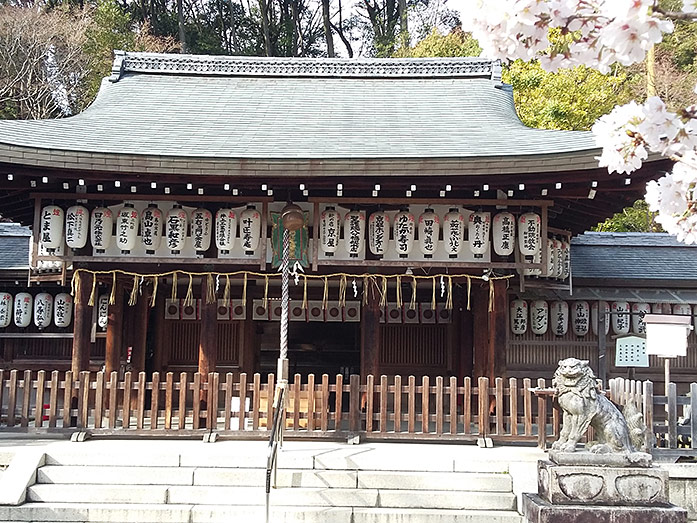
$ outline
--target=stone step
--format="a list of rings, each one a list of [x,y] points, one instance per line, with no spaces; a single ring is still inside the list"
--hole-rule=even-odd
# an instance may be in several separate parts
[[[77,485],[65,484],[34,484],[27,489],[27,501],[54,503],[64,502],[71,503],[122,503],[145,504],[162,504],[168,502],[168,486],[160,485],[155,486],[151,485],[89,485],[81,484]]]
[[[99,484],[122,485],[192,485],[195,468],[175,467],[136,467],[114,466],[66,466],[50,465],[38,468],[37,483],[42,484]]]
[[[259,506],[198,506],[165,504],[143,505],[121,504],[99,504],[87,505],[79,503],[29,503],[16,507],[0,506],[0,522],[75,523],[81,522],[100,523],[151,523],[157,521],[166,521],[170,523],[243,523],[264,521],[265,509]],[[465,523],[522,523],[522,517],[513,511],[444,510],[364,508],[288,507],[272,506],[270,519],[275,523]]]

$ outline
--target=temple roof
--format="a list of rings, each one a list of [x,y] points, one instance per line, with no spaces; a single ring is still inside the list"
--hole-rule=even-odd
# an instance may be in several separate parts
[[[535,157],[542,170],[559,169],[559,164],[546,169],[538,157],[546,155],[568,155],[567,170],[598,166],[593,157],[599,153],[589,132],[539,130],[524,126],[517,116],[510,86],[501,84],[499,62],[475,58],[370,60],[222,57],[118,52],[112,77],[104,80],[95,103],[80,114],[65,119],[32,121],[0,121],[0,144],[16,151],[25,148],[93,154],[139,155],[150,157],[233,159],[351,159],[428,158],[463,159]],[[0,149],[0,161],[12,156]]]

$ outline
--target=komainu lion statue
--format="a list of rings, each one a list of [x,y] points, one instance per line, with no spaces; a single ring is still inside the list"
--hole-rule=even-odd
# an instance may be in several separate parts
[[[633,401],[627,403],[624,416],[613,403],[600,392],[596,379],[588,361],[569,358],[560,361],[553,379],[553,385],[556,389],[556,397],[563,412],[563,423],[559,439],[553,443],[552,448],[563,452],[574,452],[579,441],[590,425],[594,428],[597,441],[589,448],[592,453],[632,453],[643,450],[646,430],[642,417]]]

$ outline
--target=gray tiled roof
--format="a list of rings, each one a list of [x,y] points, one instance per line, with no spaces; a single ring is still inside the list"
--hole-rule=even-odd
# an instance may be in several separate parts
[[[46,121],[0,121],[0,144],[60,150],[157,156],[223,158],[336,158],[359,159],[382,158],[434,158],[511,157],[587,151],[590,158],[598,152],[589,132],[539,130],[525,127],[517,117],[510,88],[499,84],[490,68],[482,73],[468,73],[472,60],[451,58],[444,69],[427,74],[435,62],[405,61],[402,68],[410,74],[380,73],[386,61],[361,61],[363,71],[339,77],[319,73],[340,61],[304,60],[302,74],[293,71],[268,74],[269,68],[280,63],[294,63],[288,59],[254,59],[270,65],[260,73],[253,68],[206,71],[205,64],[211,57],[181,56],[177,69],[169,63],[160,69],[151,63],[140,72],[128,66],[128,57],[137,58],[138,54],[127,53],[126,65],[115,83],[105,80],[96,101],[85,112],[70,118]],[[375,67],[375,75],[366,74],[365,68]]]
[[[0,223],[0,270],[23,269],[28,269],[29,265],[29,237],[32,235],[30,229],[15,223]]]
[[[572,240],[572,252],[573,278],[624,280],[673,280],[686,282],[693,281],[697,287],[697,245],[686,245],[677,241],[674,236],[664,233],[633,233],[587,232]]]

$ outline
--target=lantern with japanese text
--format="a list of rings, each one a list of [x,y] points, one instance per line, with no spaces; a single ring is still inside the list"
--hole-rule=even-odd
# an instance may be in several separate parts
[[[469,214],[468,227],[469,247],[475,259],[481,259],[488,250],[489,243],[491,216],[489,212],[478,211]]]
[[[188,214],[179,204],[175,204],[168,212],[166,216],[165,227],[165,235],[167,247],[173,255],[179,254],[185,245],[187,236],[188,220]]]
[[[13,304],[13,299],[12,295],[6,292],[0,292],[0,328],[5,328],[9,326],[12,320]]]
[[[48,253],[53,253],[63,241],[64,213],[62,209],[55,205],[48,205],[41,210],[40,233],[40,242],[44,247]]]
[[[322,252],[329,257],[333,256],[338,249],[340,233],[340,214],[333,206],[329,206],[324,209],[320,216],[320,240]]]
[[[560,240],[555,238],[553,241],[554,257],[554,272],[552,277],[556,279],[560,279],[563,273],[564,259],[562,244]]]
[[[525,300],[517,299],[510,302],[510,314],[511,330],[513,334],[520,335],[524,334],[527,330],[528,312],[528,305]]]
[[[588,301],[575,301],[572,306],[571,322],[573,331],[576,336],[584,336],[589,333],[590,325],[590,307]]]
[[[402,208],[395,216],[393,227],[393,234],[396,250],[400,258],[406,258],[412,250],[415,236],[415,217],[406,208]]]
[[[248,205],[246,209],[240,214],[240,239],[245,255],[253,255],[259,246],[261,234],[261,215],[254,205]]]
[[[523,274],[527,276],[539,276],[543,274],[542,269],[536,268],[523,268]],[[541,264],[542,254],[541,248],[533,257],[532,262],[536,264]]]
[[[646,333],[645,324],[643,320],[644,315],[651,313],[651,306],[647,303],[631,303],[631,317],[632,331],[634,334],[641,335]]]
[[[514,215],[509,212],[499,212],[493,218],[492,231],[494,252],[500,256],[509,256],[514,252],[515,242],[515,229],[516,221]]]
[[[418,227],[419,247],[425,259],[432,258],[437,247],[440,233],[440,218],[431,208],[427,208],[418,218]]]
[[[389,240],[389,216],[383,211],[376,211],[370,215],[368,223],[368,232],[369,246],[371,253],[377,256],[383,256],[387,248]]]
[[[97,253],[103,253],[110,247],[113,236],[113,212],[109,209],[105,207],[98,207],[92,210],[90,227],[91,243]]]
[[[552,328],[555,335],[562,336],[566,334],[568,330],[569,318],[569,307],[567,302],[563,301],[553,301],[550,307],[550,320],[552,324]]]
[[[539,215],[533,212],[529,212],[521,215],[518,219],[518,245],[521,253],[527,262],[532,262],[535,254],[540,248],[541,240],[541,219]]]
[[[54,322],[57,327],[64,328],[69,326],[72,320],[73,304],[73,297],[67,293],[58,293],[54,300]]]
[[[65,214],[65,239],[67,246],[73,249],[81,249],[87,244],[89,224],[89,212],[87,208],[81,205],[76,205],[68,208]]]
[[[38,293],[34,300],[34,323],[39,330],[41,330],[51,324],[53,314],[53,298],[51,294],[47,293]]]
[[[625,335],[629,333],[630,325],[630,316],[629,312],[630,310],[629,303],[625,301],[617,301],[611,303],[612,321],[612,325],[614,334],[619,335]]]
[[[599,302],[593,302],[591,306],[591,323],[592,331],[594,335],[598,336],[599,328],[599,318],[600,314],[605,314],[605,335],[609,334],[610,322],[610,315],[608,314],[610,311],[610,305],[604,301],[600,301],[600,309],[598,303]]]
[[[190,234],[193,245],[196,251],[196,254],[201,255],[207,251],[210,247],[212,235],[212,224],[213,226],[212,214],[208,209],[198,208],[193,211],[191,215],[191,229]]]
[[[566,240],[562,240],[562,254],[563,258],[562,267],[562,273],[560,277],[563,281],[564,280],[568,279],[571,273],[571,248],[570,243]]]
[[[674,304],[672,307],[672,311],[674,315],[691,316],[691,308],[689,304],[681,303],[677,303],[679,304]]]
[[[547,257],[546,271],[543,275],[546,277],[554,277],[555,272],[556,268],[556,251],[554,247],[554,242],[552,238],[548,238],[546,242],[546,248],[545,246]]]
[[[530,319],[531,331],[536,335],[545,335],[548,329],[549,309],[548,303],[544,300],[537,300],[530,303]]]
[[[216,212],[215,219],[215,236],[216,246],[221,254],[229,254],[233,247],[234,247],[237,229],[237,214],[233,209],[227,208],[221,208]]]
[[[22,292],[15,295],[14,306],[14,322],[16,326],[21,328],[28,327],[31,323],[33,304],[33,299],[30,293]]]
[[[127,202],[118,212],[116,224],[116,242],[122,254],[129,254],[136,244],[139,221],[139,214],[132,203]]]
[[[102,329],[106,329],[108,322],[109,296],[108,294],[103,294],[99,296],[97,303],[97,325]]]
[[[344,235],[345,249],[351,258],[356,258],[364,251],[365,225],[365,215],[360,211],[354,210],[346,213],[344,220]]]
[[[464,240],[464,217],[458,208],[450,208],[443,221],[443,232],[445,249],[450,258],[456,258],[461,251]]]
[[[163,213],[155,204],[151,204],[143,210],[141,214],[141,241],[145,248],[145,253],[149,255],[155,254],[161,243],[163,231]]]

